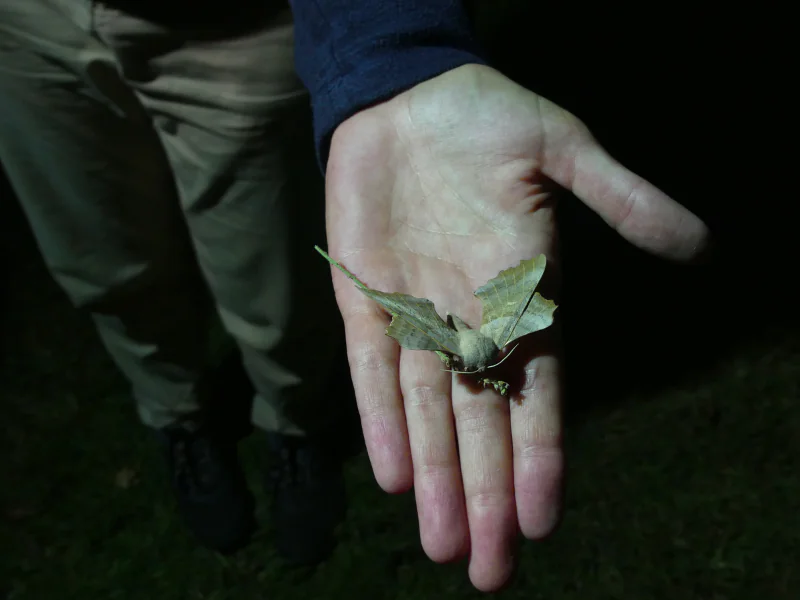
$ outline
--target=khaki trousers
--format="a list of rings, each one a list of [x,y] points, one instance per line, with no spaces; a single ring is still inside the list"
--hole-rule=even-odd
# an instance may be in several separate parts
[[[208,292],[227,332],[236,340],[257,393],[253,406],[253,423],[264,429],[299,435],[324,425],[331,408],[323,388],[339,330],[327,264],[313,251],[313,244],[324,242],[324,202],[321,194],[309,195],[307,182],[318,177],[311,144],[307,96],[294,72],[292,16],[287,8],[249,20],[246,27],[165,26],[91,0],[0,0],[0,160],[22,205],[50,272],[76,306],[90,312],[104,344],[131,385],[142,422],[156,428],[194,420],[205,401],[202,385],[209,325]]]

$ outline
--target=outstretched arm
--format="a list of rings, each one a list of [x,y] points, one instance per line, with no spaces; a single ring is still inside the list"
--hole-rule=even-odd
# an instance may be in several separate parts
[[[458,1],[432,0],[414,10],[410,1],[357,2],[296,0],[298,70],[312,93],[318,154],[326,172],[326,212],[329,254],[343,261],[369,287],[431,299],[440,313],[457,313],[473,328],[480,323],[480,304],[472,292],[500,271],[543,253],[551,264],[558,264],[554,208],[547,195],[553,182],[571,191],[632,243],[668,259],[687,260],[701,252],[707,240],[706,226],[684,207],[609,156],[578,118],[484,65]],[[415,491],[422,545],[430,558],[442,563],[468,555],[470,579],[481,590],[496,590],[508,580],[514,565],[514,546],[518,532],[533,540],[551,533],[559,518],[563,469],[560,360],[558,326],[525,338],[509,362],[518,364],[520,376],[519,394],[510,401],[492,389],[472,390],[443,369],[434,353],[402,349],[385,332],[389,316],[338,271],[332,273],[337,301],[344,320],[350,366],[369,455],[377,481],[387,492]],[[605,393],[614,393],[611,379]]]

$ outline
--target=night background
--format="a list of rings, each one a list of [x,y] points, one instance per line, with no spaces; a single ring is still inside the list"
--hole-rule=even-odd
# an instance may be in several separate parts
[[[535,599],[800,599],[800,329],[795,298],[787,291],[797,274],[796,234],[788,207],[797,189],[769,191],[779,151],[757,138],[775,126],[775,114],[757,105],[759,58],[745,49],[735,17],[659,9],[649,4],[615,14],[602,5],[590,9],[508,1],[482,4],[473,11],[477,27],[499,70],[581,117],[613,156],[703,217],[716,235],[716,252],[707,266],[675,266],[631,247],[574,198],[565,195],[560,206],[565,280],[560,312],[566,335],[568,484],[563,525],[549,541],[522,544],[519,573],[501,597]],[[333,557],[315,569],[287,569],[278,561],[266,526],[247,549],[227,559],[196,546],[176,514],[157,447],[138,421],[126,386],[98,341],[88,316],[75,311],[48,275],[6,181],[0,176],[0,595],[0,600],[64,598],[250,599],[263,598],[480,598],[467,579],[466,564],[435,565],[420,549],[413,493],[391,497],[378,489],[363,451],[347,462],[349,513]],[[249,396],[227,339],[217,334],[213,349],[218,389],[234,401]],[[259,483],[264,449],[250,437],[240,446],[265,526],[268,502]],[[352,391],[345,380],[340,392],[344,401]],[[321,181],[307,178],[319,195]]]

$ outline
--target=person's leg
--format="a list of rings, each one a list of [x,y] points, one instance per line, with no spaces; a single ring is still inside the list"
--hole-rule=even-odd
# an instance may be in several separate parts
[[[201,402],[200,373],[205,357],[208,302],[194,259],[169,162],[147,112],[118,74],[114,55],[92,33],[92,3],[84,0],[0,0],[0,159],[27,216],[48,268],[74,304],[90,313],[109,352],[131,384],[143,423],[157,430],[195,428]],[[220,487],[216,478],[213,503],[206,493],[197,522],[212,521],[209,515],[226,512],[203,541],[212,545],[228,546],[244,535],[248,497],[242,480],[235,475]],[[186,436],[174,448],[188,449]]]
[[[280,455],[303,456],[313,463],[334,455],[336,448],[313,445],[322,432],[335,434],[336,400],[342,396],[329,386],[334,351],[340,342],[341,322],[335,305],[328,266],[312,247],[324,243],[324,201],[321,187],[313,188],[320,177],[314,159],[307,96],[294,72],[291,16],[288,9],[277,14],[250,15],[247,30],[163,27],[155,23],[143,30],[140,18],[111,8],[98,12],[96,23],[101,38],[118,53],[124,77],[150,112],[175,173],[181,201],[203,273],[207,279],[224,326],[238,344],[256,391],[253,413],[254,424],[271,433]],[[325,474],[275,505],[293,509],[294,515],[283,514],[275,526],[285,528],[289,522],[318,529],[306,536],[296,528],[282,537],[298,542],[299,548],[288,549],[278,536],[279,548],[305,562],[299,555],[323,548],[338,514],[314,525],[330,509],[343,510],[341,475],[337,467],[316,471]],[[304,466],[289,465],[295,473]]]
[[[75,306],[89,311],[107,348],[132,385],[143,422],[157,429],[194,414],[199,405],[197,384],[205,352],[206,305],[177,199],[168,160],[144,110],[134,95],[117,76],[112,54],[80,25],[82,1],[64,2],[75,7],[73,15],[61,13],[56,2],[0,0],[0,159],[31,226],[47,267]]]
[[[96,25],[102,40],[118,53],[124,77],[150,113],[175,174],[178,191],[201,266],[226,329],[238,343],[257,394],[253,415],[255,424],[265,430],[300,435],[322,429],[329,423],[331,401],[324,391],[340,328],[327,264],[312,248],[325,240],[323,191],[307,184],[320,178],[314,162],[307,95],[294,71],[291,13],[287,10],[250,16],[248,30],[163,27],[154,23],[145,29],[140,19],[110,7],[97,12]]]

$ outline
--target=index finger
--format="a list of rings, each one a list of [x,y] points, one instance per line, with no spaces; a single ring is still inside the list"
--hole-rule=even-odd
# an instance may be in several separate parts
[[[394,340],[385,335],[388,318],[377,306],[350,284],[343,275],[334,269],[333,274],[337,300],[344,323],[348,359],[367,450],[375,477],[381,488],[390,493],[398,493],[408,491],[413,486],[413,474],[406,421],[399,381],[400,348]]]

